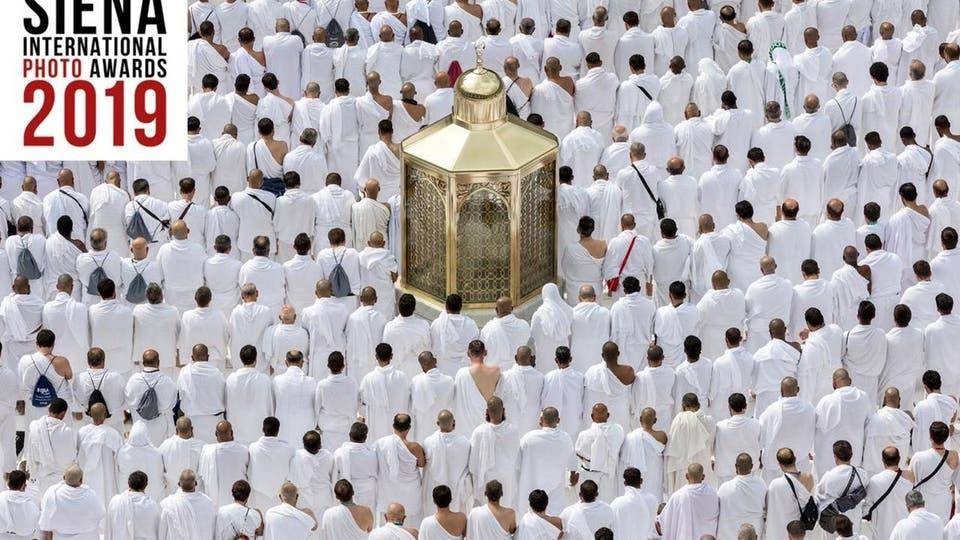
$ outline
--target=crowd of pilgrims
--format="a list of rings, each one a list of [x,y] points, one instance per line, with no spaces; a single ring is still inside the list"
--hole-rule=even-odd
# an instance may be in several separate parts
[[[11,291],[0,303],[0,461],[8,490],[0,492],[0,537],[6,538],[361,539],[608,539],[960,538],[957,438],[960,320],[952,312],[960,290],[960,185],[960,44],[957,1],[822,0],[666,1],[398,0],[202,0],[189,5],[189,161],[1,162],[0,290]],[[454,293],[433,322],[418,316],[414,296],[396,293],[400,186],[399,141],[451,113],[455,80],[479,61],[502,77],[510,111],[556,135],[560,144],[557,218],[560,285],[548,284],[530,321],[515,316],[510,298],[499,299],[494,317],[478,328]]]

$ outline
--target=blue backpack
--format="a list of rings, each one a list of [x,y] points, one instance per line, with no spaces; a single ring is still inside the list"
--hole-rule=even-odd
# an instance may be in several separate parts
[[[52,361],[42,372],[33,360],[33,364],[39,375],[38,379],[34,386],[31,398],[31,403],[34,407],[43,408],[48,406],[58,397],[56,389],[46,374],[52,365]]]

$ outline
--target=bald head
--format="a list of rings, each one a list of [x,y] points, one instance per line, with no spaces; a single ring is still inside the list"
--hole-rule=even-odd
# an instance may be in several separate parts
[[[689,484],[698,484],[702,482],[704,478],[704,470],[702,465],[698,463],[692,463],[687,467],[686,478]]]
[[[178,484],[182,491],[189,493],[195,491],[197,484],[197,478],[195,472],[190,469],[186,469],[181,472]]]
[[[760,260],[760,268],[763,275],[769,275],[775,273],[776,269],[776,263],[773,257],[767,256],[763,256]]]
[[[786,326],[783,320],[778,318],[774,318],[769,322],[768,327],[769,332],[772,339],[779,339],[783,340],[786,336]]]
[[[713,218],[711,214],[701,214],[698,220],[699,233],[707,233],[715,231],[715,223]]]
[[[787,376],[789,377],[784,377],[781,381],[780,389],[782,397],[794,397],[798,395],[799,391],[799,387],[797,379],[791,376]]]
[[[899,390],[895,387],[888,387],[884,392],[883,405],[889,407],[899,409],[901,403],[901,399]]]
[[[170,225],[170,234],[174,239],[181,240],[186,240],[188,236],[189,230],[185,221],[177,219],[173,221]]]
[[[441,432],[448,433],[453,431],[455,427],[455,417],[451,411],[444,409],[439,412],[437,419],[437,424],[441,431]]]
[[[615,125],[612,132],[612,137],[614,142],[626,142],[629,138],[629,132],[625,126],[621,125]]]
[[[370,236],[368,242],[368,246],[374,248],[384,248],[386,244],[385,239],[381,231],[374,231]]]
[[[851,385],[852,381],[848,371],[844,368],[840,368],[835,370],[832,377],[833,387],[836,388],[846,387]]]
[[[806,112],[811,114],[819,110],[820,104],[820,100],[816,94],[808,94],[804,99],[803,105]]]
[[[559,411],[554,407],[547,407],[542,410],[541,415],[541,424],[543,427],[554,428],[559,424]]]
[[[381,189],[381,186],[379,180],[375,179],[368,179],[364,185],[364,195],[376,201]]]
[[[63,476],[63,480],[65,484],[71,487],[79,487],[83,482],[83,471],[77,464],[73,464],[66,469]]]
[[[215,435],[218,442],[228,442],[234,439],[232,424],[228,421],[223,420],[217,423],[215,430]]]
[[[595,403],[591,410],[591,421],[598,423],[604,423],[608,421],[609,417],[609,412],[607,406],[603,403]]]

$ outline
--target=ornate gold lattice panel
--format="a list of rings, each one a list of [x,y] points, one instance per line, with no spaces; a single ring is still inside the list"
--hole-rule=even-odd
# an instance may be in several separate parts
[[[493,302],[500,296],[509,292],[510,280],[510,216],[508,202],[504,197],[504,191],[496,188],[501,185],[506,185],[506,195],[509,196],[509,183],[494,183],[488,184],[471,184],[458,186],[458,196],[459,210],[457,230],[458,245],[457,280],[457,291],[462,296],[465,303],[482,303]],[[499,192],[492,191],[491,187]]]
[[[555,162],[551,162],[532,172],[521,180],[520,197],[521,211],[520,234],[520,296],[524,298],[540,289],[546,283],[555,280],[556,249],[555,226],[555,197],[554,174]]]
[[[409,284],[441,300],[446,297],[446,233],[448,220],[445,209],[444,194],[446,187],[444,180],[421,170],[409,168],[406,180],[405,220],[406,232],[405,249],[407,265],[406,279]]]

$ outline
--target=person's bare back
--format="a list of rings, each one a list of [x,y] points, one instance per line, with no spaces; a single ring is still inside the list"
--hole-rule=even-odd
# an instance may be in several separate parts
[[[371,95],[375,102],[379,104],[381,107],[389,112],[388,117],[392,117],[393,109],[393,101],[392,97],[378,92],[376,95]]]
[[[489,366],[477,363],[470,366],[469,369],[470,374],[478,390],[486,401],[493,397],[501,376],[501,371],[499,366]]]
[[[627,386],[632,385],[636,377],[635,371],[632,367],[627,365],[618,364],[609,368],[620,381],[623,384]]]
[[[656,440],[662,444],[667,444],[667,435],[665,431],[643,428],[649,434]]]
[[[758,235],[765,240],[768,240],[769,234],[767,224],[760,222],[748,222],[747,225],[751,227]]]
[[[591,256],[597,259],[601,259],[606,255],[607,245],[603,240],[592,238],[585,238],[580,240],[580,244],[586,249]]]
[[[426,109],[423,105],[401,102],[408,115],[415,121],[421,121],[425,117],[426,113]]]
[[[466,534],[467,520],[467,516],[463,513],[446,510],[442,511],[438,510],[435,516],[438,524],[450,535],[462,538]]]
[[[517,528],[516,518],[516,514],[515,510],[498,505],[488,504],[488,508],[503,530],[511,534],[515,533]]]
[[[286,155],[288,152],[288,147],[286,142],[271,139],[269,140],[264,140],[266,146],[277,163],[282,164]]]
[[[420,444],[415,442],[411,442],[404,440],[404,444],[409,452],[416,457],[417,461],[417,467],[423,468],[426,463],[425,452],[423,448]]]
[[[357,505],[347,506],[345,505],[350,512],[354,520],[360,529],[368,533],[373,530],[374,519],[372,510],[366,506]]]
[[[570,94],[571,96],[575,94],[575,82],[572,77],[564,76],[559,76],[554,82],[560,86]]]

